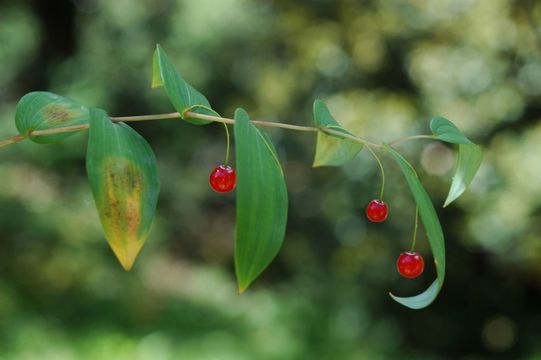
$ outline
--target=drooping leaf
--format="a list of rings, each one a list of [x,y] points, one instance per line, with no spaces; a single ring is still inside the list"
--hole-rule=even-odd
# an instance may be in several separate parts
[[[48,92],[31,92],[22,97],[17,105],[15,119],[17,129],[21,135],[28,136],[33,141],[37,143],[51,143],[60,141],[76,133],[72,132],[34,136],[29,136],[31,131],[38,130],[47,130],[70,126],[87,124],[89,117],[89,110],[84,106],[68,98],[64,97]]]
[[[282,170],[274,147],[264,130],[252,124],[247,113],[241,109],[236,109],[234,131],[235,136],[237,185],[236,189],[237,209],[235,253],[235,263],[238,286],[241,293],[256,279],[271,262],[279,251],[282,245],[286,227],[288,207],[288,198],[286,186]]]
[[[90,109],[90,123],[89,138],[86,162],[87,172],[89,182],[97,208],[100,220],[109,244],[121,264],[126,271],[130,270],[149,233],[155,212],[159,190],[159,182],[155,157],[148,143],[135,130],[123,123],[114,124],[103,110]]]
[[[339,123],[334,119],[325,103],[321,100],[315,100],[313,107],[314,117],[315,124],[317,128],[322,130],[318,131],[315,156],[314,158],[313,167],[326,166],[341,166],[355,157],[362,149],[363,145],[350,139],[344,138],[334,134],[326,133],[324,130],[325,128],[351,135],[351,133],[341,127]]]
[[[459,197],[467,188],[474,178],[481,165],[483,157],[483,153],[481,147],[476,145],[466,145],[460,144],[457,163],[455,172],[449,192],[444,204],[444,208],[447,206],[453,201]]]
[[[445,275],[445,249],[444,238],[440,223],[433,205],[429,196],[420,181],[413,167],[394,149],[389,146],[385,146],[387,150],[397,162],[406,179],[406,180],[419,211],[420,218],[426,232],[433,255],[437,274],[437,279],[422,293],[418,295],[410,297],[400,297],[390,294],[394,300],[407,307],[414,309],[420,309],[426,307],[434,301],[443,286]]]
[[[175,68],[160,45],[158,44],[154,53],[153,60],[153,72],[152,87],[154,88],[163,86],[168,96],[174,107],[181,115],[181,117],[187,121],[196,125],[202,125],[210,123],[210,121],[200,119],[190,118],[185,115],[186,111],[209,115],[218,115],[211,107],[207,99],[198,91],[185,81]]]
[[[481,147],[477,146],[461,133],[459,129],[450,121],[442,117],[436,117],[431,120],[430,127],[436,139],[450,143],[459,144],[459,151],[457,163],[450,190],[444,204],[445,207],[458,198],[467,188],[473,180],[482,162],[483,155]]]

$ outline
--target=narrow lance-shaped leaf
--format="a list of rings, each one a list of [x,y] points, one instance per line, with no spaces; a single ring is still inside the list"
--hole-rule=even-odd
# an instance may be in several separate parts
[[[15,119],[17,129],[21,135],[27,136],[33,141],[37,143],[51,143],[60,141],[76,133],[74,132],[34,136],[28,136],[34,130],[49,130],[63,127],[88,124],[89,110],[84,106],[68,98],[64,97],[48,92],[31,92],[22,97],[17,105]]]
[[[154,53],[153,60],[153,71],[152,88],[164,86],[166,92],[175,109],[180,113],[182,118],[191,123],[197,125],[202,125],[210,123],[210,121],[201,119],[189,118],[184,114],[189,111],[202,114],[219,116],[211,107],[207,99],[198,91],[185,81],[175,68],[160,45],[158,44]]]
[[[324,130],[319,130],[317,136],[316,151],[313,164],[313,167],[326,166],[340,166],[344,164],[355,157],[363,147],[363,145],[350,139],[340,137],[338,135],[326,133]],[[321,100],[315,100],[313,107],[315,125],[319,129],[325,128],[335,130],[350,135],[352,134],[341,127],[339,123],[334,119],[325,103]]]
[[[467,188],[473,180],[482,162],[483,156],[481,147],[476,145],[460,132],[460,130],[450,121],[442,117],[437,117],[432,119],[430,126],[435,138],[442,141],[459,145],[459,150],[457,163],[450,190],[444,204],[445,207],[458,198]]]
[[[236,154],[237,180],[236,194],[237,202],[236,236],[235,249],[235,263],[238,286],[241,293],[256,279],[271,262],[279,251],[282,245],[286,227],[288,207],[288,197],[283,173],[273,145],[263,129],[257,127],[252,124],[247,113],[240,108],[235,113],[235,123],[234,127]]]
[[[155,157],[148,143],[134,130],[124,123],[114,124],[103,110],[91,109],[89,139],[86,162],[88,179],[106,237],[114,253],[125,270],[130,270],[149,233],[155,212],[159,190],[159,182]]]
[[[387,151],[391,154],[398,164],[405,177],[419,211],[420,218],[426,232],[433,255],[437,274],[437,279],[422,293],[418,295],[410,297],[400,297],[390,294],[394,300],[407,307],[414,309],[420,309],[426,307],[435,300],[443,285],[445,276],[445,249],[444,238],[440,223],[430,198],[421,183],[413,167],[395,150],[389,146],[386,146]]]

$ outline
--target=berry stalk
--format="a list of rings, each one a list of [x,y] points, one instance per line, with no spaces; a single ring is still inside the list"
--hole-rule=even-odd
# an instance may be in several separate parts
[[[225,130],[226,134],[226,152],[225,161],[224,165],[227,166],[229,165],[230,149],[230,135],[228,127],[228,125],[224,123]]]
[[[413,235],[412,244],[410,250],[411,251],[413,252],[415,248],[417,235],[418,225],[418,220],[419,210],[418,206],[416,207],[415,222]]]
[[[380,170],[381,180],[381,184],[379,200],[383,201],[384,192],[385,186],[385,175],[384,168],[381,161],[377,155],[369,145],[366,145],[366,147],[370,152],[378,164]]]

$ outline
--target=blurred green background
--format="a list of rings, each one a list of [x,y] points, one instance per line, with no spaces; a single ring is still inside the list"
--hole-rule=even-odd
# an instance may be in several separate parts
[[[218,196],[208,186],[208,172],[224,160],[225,138],[221,125],[197,127],[174,120],[133,125],[149,140],[158,158],[162,189],[152,234],[130,274],[123,271],[104,240],[85,176],[86,134],[79,134],[60,144],[40,145],[27,142],[0,149],[0,359],[486,359],[541,359],[541,2],[533,0],[354,1],[142,0],[0,1],[0,139],[15,135],[14,108],[21,95],[34,90],[52,91],[107,110],[112,115],[135,115],[173,111],[162,89],[150,90],[152,51],[159,41],[186,79],[205,94],[218,112],[230,117],[237,106],[244,106],[254,118],[311,125],[311,103],[316,96],[325,99],[337,119],[353,133],[382,142],[410,134],[427,133],[431,116],[444,115],[487,150],[484,164],[468,192],[449,208],[441,208],[450,183],[455,155],[453,147],[424,141],[401,145],[400,150],[414,163],[437,208],[447,241],[448,273],[444,289],[434,304],[421,311],[411,311],[390,300],[387,291],[410,296],[431,283],[435,273],[423,230],[417,244],[429,265],[421,279],[408,281],[399,277],[395,269],[396,256],[409,247],[414,215],[413,202],[399,170],[388,156],[383,159],[388,173],[386,199],[390,204],[390,217],[384,225],[368,223],[363,214],[366,203],[379,194],[378,168],[366,151],[344,168],[310,168],[315,144],[314,134],[270,131],[284,166],[290,197],[288,232],[280,255],[246,295],[237,296],[232,261],[234,230],[234,195]]]

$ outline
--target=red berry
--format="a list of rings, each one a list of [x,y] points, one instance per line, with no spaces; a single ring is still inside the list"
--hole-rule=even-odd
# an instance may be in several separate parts
[[[399,273],[403,276],[407,278],[415,278],[419,276],[423,273],[424,269],[424,261],[421,255],[415,252],[409,251],[400,254],[397,261],[397,268]]]
[[[386,220],[388,213],[388,208],[387,204],[380,200],[372,200],[367,206],[366,210],[366,214],[368,219],[373,222],[382,222]]]
[[[215,168],[211,173],[209,179],[210,185],[214,191],[221,193],[229,192],[233,190],[236,186],[236,173],[230,166],[220,165]]]

